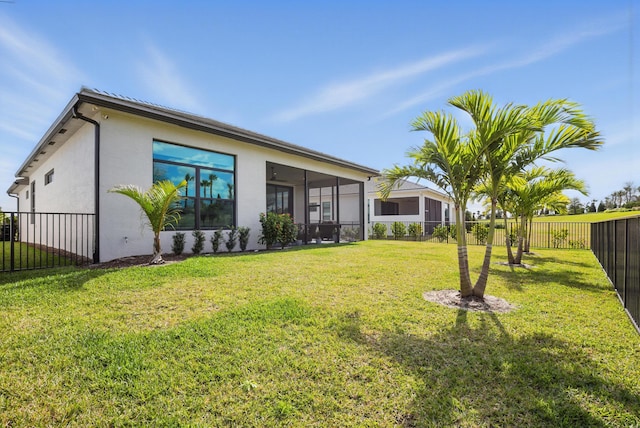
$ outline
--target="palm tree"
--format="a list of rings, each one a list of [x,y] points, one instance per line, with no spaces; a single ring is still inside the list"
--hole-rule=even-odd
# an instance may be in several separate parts
[[[592,121],[584,115],[577,104],[566,100],[551,100],[530,107],[508,104],[498,109],[489,95],[480,91],[468,91],[460,96],[451,98],[449,104],[469,114],[474,124],[473,130],[463,136],[456,121],[449,115],[439,112],[426,112],[413,122],[413,130],[428,131],[433,135],[434,141],[425,140],[424,146],[407,153],[414,161],[413,166],[397,167],[383,171],[384,180],[381,189],[383,198],[387,197],[395,184],[409,177],[426,178],[442,188],[453,199],[457,217],[458,256],[459,262],[461,296],[466,297],[471,295],[483,298],[488,278],[495,226],[496,211],[499,198],[510,178],[538,160],[558,160],[550,156],[554,152],[563,148],[578,147],[596,149],[603,143]],[[473,190],[480,182],[484,183],[486,195],[490,198],[490,229],[481,273],[475,285],[471,286],[468,267],[463,213]]]
[[[546,101],[529,108],[509,104],[499,109],[492,107],[492,98],[481,92],[472,91],[454,99],[453,104],[470,115],[475,125],[475,133],[484,140],[481,145],[485,148],[483,160],[486,173],[484,191],[491,201],[491,217],[484,260],[481,273],[475,285],[473,295],[483,297],[488,277],[495,224],[495,211],[497,207],[499,195],[504,191],[506,184],[513,176],[539,160],[557,161],[551,154],[562,149],[579,147],[595,150],[603,143],[593,123],[582,111],[576,103],[563,99]]]
[[[426,139],[421,147],[413,148],[407,155],[414,160],[412,165],[394,167],[383,171],[383,180],[380,186],[380,191],[383,199],[387,199],[394,186],[399,187],[404,180],[411,177],[429,180],[446,192],[453,201],[456,220],[456,237],[458,249],[458,260],[460,280],[460,292],[462,297],[471,296],[472,290],[468,262],[465,223],[465,213],[472,190],[482,174],[480,159],[483,147],[478,147],[478,139],[461,134],[459,125],[452,115],[441,112],[431,112],[427,111],[412,122],[412,131],[428,131],[433,137],[433,141]]]
[[[559,211],[561,205],[565,204],[568,198],[562,194],[562,190],[576,190],[586,195],[586,186],[582,180],[578,180],[572,172],[563,168],[554,170],[544,167],[534,167],[512,178],[508,184],[507,197],[510,201],[514,213],[520,220],[518,232],[518,248],[515,258],[510,258],[509,264],[521,265],[523,252],[528,250],[528,242],[530,238],[531,226],[535,212],[545,206],[550,206]]]
[[[204,189],[204,198],[208,197],[207,196],[207,191],[208,187],[210,190],[211,186],[211,181],[205,180],[204,179],[201,183],[201,187],[205,188]]]
[[[188,196],[188,183],[195,180],[195,177],[193,176],[189,173],[187,173],[184,178],[185,186],[185,197]],[[184,203],[184,207],[186,210],[188,201],[187,198],[185,198]]]
[[[163,263],[160,239],[160,232],[167,227],[173,227],[180,220],[180,209],[176,206],[182,197],[180,193],[182,188],[187,186],[187,180],[184,180],[176,186],[171,180],[165,180],[154,183],[146,192],[136,185],[122,185],[113,187],[109,192],[118,193],[129,197],[139,204],[140,208],[147,218],[147,222],[154,234],[153,251],[153,257],[148,264],[159,264]]]
[[[210,197],[213,197],[213,182],[219,178],[214,174],[209,174],[208,187],[209,185],[209,193]]]
[[[489,232],[486,241],[486,248],[481,273],[473,289],[473,295],[482,298],[486,288],[488,277],[495,231],[496,213],[499,195],[503,192],[506,179],[519,171],[528,160],[522,159],[521,150],[528,138],[540,130],[539,120],[525,106],[508,104],[500,108],[496,107],[491,96],[481,91],[469,91],[461,95],[450,99],[448,103],[469,114],[474,124],[474,128],[471,133],[471,138],[478,139],[478,146],[482,147],[483,181],[484,191],[489,200],[490,210]]]

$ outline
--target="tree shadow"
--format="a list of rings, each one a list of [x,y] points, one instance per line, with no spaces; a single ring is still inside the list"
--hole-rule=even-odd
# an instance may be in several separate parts
[[[509,270],[492,268],[491,275],[502,278],[508,288],[522,291],[527,285],[534,284],[543,284],[553,282],[569,287],[592,292],[602,293],[606,293],[610,290],[607,286],[594,282],[592,277],[578,270],[568,268],[563,270],[546,268],[544,263],[536,263],[528,269],[523,268],[509,267]],[[552,261],[557,264],[557,260]]]
[[[104,275],[112,271],[108,269],[91,269],[84,267],[62,267],[49,269],[23,271],[0,274],[0,290],[7,293],[17,292],[33,288],[54,289],[58,291],[76,291],[82,289],[85,283],[91,280]]]
[[[548,334],[536,333],[515,337],[508,334],[495,313],[479,313],[477,327],[471,327],[467,321],[468,311],[459,310],[453,326],[431,337],[425,337],[388,331],[372,336],[362,334],[356,318],[345,324],[345,337],[366,345],[376,352],[392,359],[412,373],[419,381],[410,412],[401,418],[403,426],[530,426],[569,427],[582,426],[599,427],[623,422],[608,420],[612,409],[626,417],[625,423],[632,424],[640,421],[640,398],[624,386],[613,382],[600,375],[601,368],[589,355],[588,350]]]

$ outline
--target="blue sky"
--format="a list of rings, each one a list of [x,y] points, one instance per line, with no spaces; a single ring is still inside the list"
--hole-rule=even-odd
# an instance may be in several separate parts
[[[446,100],[469,89],[481,89],[492,94],[499,105],[509,102],[532,104],[550,98],[567,98],[579,102],[594,119],[607,142],[599,153],[576,150],[561,153],[566,166],[589,184],[590,198],[601,199],[631,180],[640,187],[640,26],[640,0],[490,1],[232,1],[116,1],[103,2],[17,0],[0,3],[0,208],[15,209],[15,202],[5,194],[20,165],[69,100],[82,85],[196,113],[378,169],[407,163],[406,150],[421,143],[425,136],[410,131],[410,122],[424,110],[447,109]],[[464,125],[469,121],[456,113]]]

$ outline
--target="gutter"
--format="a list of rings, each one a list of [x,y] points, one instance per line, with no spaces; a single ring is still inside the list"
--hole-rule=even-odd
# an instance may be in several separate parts
[[[16,199],[16,212],[20,212],[20,200],[18,195],[13,193],[7,192],[7,194],[8,196]]]
[[[79,102],[72,106],[72,118],[79,119],[94,125],[94,202],[95,228],[93,263],[99,263],[100,259],[100,199],[99,195],[100,181],[100,123],[85,116],[77,110]]]

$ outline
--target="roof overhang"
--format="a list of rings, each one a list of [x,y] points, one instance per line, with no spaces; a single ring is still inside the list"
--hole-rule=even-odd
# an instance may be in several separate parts
[[[83,88],[77,95],[78,103],[86,103],[101,107],[123,112],[187,128],[221,136],[256,145],[332,164],[361,172],[373,176],[379,175],[379,171],[326,154],[257,133],[208,118],[140,101]]]
[[[66,139],[85,123],[79,120],[74,121],[74,111],[83,110],[92,111],[82,107],[94,106],[98,108],[106,108],[195,130],[221,136],[275,150],[350,169],[373,177],[380,175],[378,170],[354,163],[323,153],[309,149],[204,117],[125,97],[115,95],[83,87],[80,91],[74,95],[14,175],[20,177],[28,176],[30,168],[45,154],[63,144]]]

